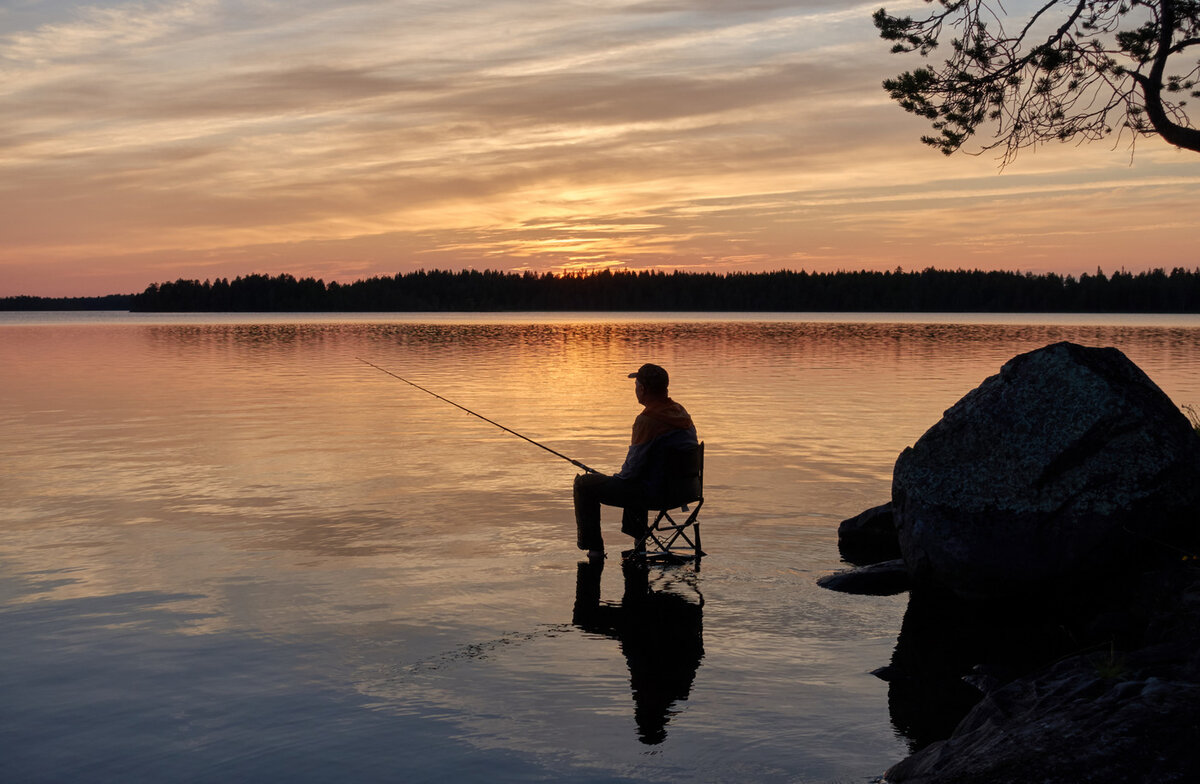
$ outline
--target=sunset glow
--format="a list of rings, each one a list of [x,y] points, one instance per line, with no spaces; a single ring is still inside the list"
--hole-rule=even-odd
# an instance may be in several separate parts
[[[675,269],[707,271],[969,268],[1071,273],[1200,266],[1200,156],[1152,139],[1083,145],[1057,145],[1026,152],[1002,172],[992,155],[944,157],[917,140],[928,128],[889,100],[879,82],[917,62],[889,54],[870,22],[878,3],[851,6],[831,0],[609,0],[586,2],[364,0],[350,3],[169,0],[137,2],[22,0],[0,6],[0,295],[69,296],[135,292],[156,281],[287,273],[343,282],[423,268],[520,270]]]

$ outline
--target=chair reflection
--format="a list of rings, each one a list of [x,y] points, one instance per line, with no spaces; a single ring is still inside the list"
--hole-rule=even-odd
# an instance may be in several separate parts
[[[662,589],[658,580],[651,586],[650,570],[644,562],[629,560],[623,562],[624,593],[620,603],[601,601],[600,590],[604,561],[598,560],[578,563],[573,623],[582,630],[606,636],[619,642],[629,669],[638,739],[646,745],[661,744],[667,736],[666,724],[677,711],[674,703],[687,699],[703,656],[702,625],[703,598],[694,584],[689,583],[698,600],[694,602],[677,593]],[[660,579],[664,572],[655,570]]]

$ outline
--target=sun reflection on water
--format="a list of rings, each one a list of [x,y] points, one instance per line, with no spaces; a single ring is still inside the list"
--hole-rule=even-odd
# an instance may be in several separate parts
[[[320,707],[354,726],[365,726],[359,702],[388,717],[419,717],[438,733],[422,735],[435,751],[542,771],[667,780],[713,772],[768,780],[853,778],[874,775],[901,754],[886,713],[886,687],[866,674],[887,660],[903,611],[903,598],[848,602],[812,583],[838,564],[834,532],[840,520],[888,498],[892,461],[951,405],[1014,354],[1062,339],[1121,348],[1179,403],[1200,402],[1200,328],[1185,323],[1148,326],[778,319],[562,318],[541,315],[387,320],[196,318],[190,323],[0,326],[3,507],[0,511],[0,610],[32,643],[8,646],[9,678],[71,677],[75,696],[24,690],[29,727],[69,709],[87,723],[112,677],[140,679],[103,651],[124,650],[149,662],[168,649],[175,674],[153,683],[220,712],[210,689],[226,678],[202,659],[207,652],[234,678],[264,684],[315,712],[314,682],[350,707]],[[693,577],[704,598],[702,655],[685,695],[674,700],[655,756],[643,757],[626,640],[571,621],[578,594],[568,463],[358,361],[364,358],[588,465],[611,472],[620,465],[637,407],[627,374],[649,360],[672,371],[671,394],[689,409],[707,446],[704,568]],[[152,706],[140,703],[75,750],[86,758],[104,744],[140,737]],[[223,718],[231,735],[283,715],[256,690],[244,713]],[[596,583],[598,606],[619,607],[627,585],[616,563]],[[289,668],[268,673],[267,648]],[[279,747],[314,743],[299,730]],[[607,514],[606,533],[616,537],[617,516]],[[450,755],[431,770],[454,770]]]

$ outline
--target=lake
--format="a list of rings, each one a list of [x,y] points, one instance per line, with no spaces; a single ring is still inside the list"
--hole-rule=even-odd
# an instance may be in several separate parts
[[[25,782],[402,781],[866,782],[909,753],[909,742],[890,721],[887,685],[869,673],[889,662],[907,597],[854,597],[818,589],[815,579],[840,567],[835,530],[841,520],[889,499],[893,461],[954,403],[1014,355],[1059,340],[1120,348],[1179,404],[1200,404],[1200,318],[1169,316],[1015,316],[855,314],[511,314],[193,315],[101,313],[0,313],[0,463],[0,779]],[[638,407],[627,374],[649,360],[671,371],[671,395],[690,410],[706,448],[702,565],[622,569],[618,510],[604,511],[608,562],[589,570],[576,549],[570,490],[574,465],[361,362],[365,359],[601,471],[619,469]],[[643,615],[633,595],[654,599],[655,614]]]

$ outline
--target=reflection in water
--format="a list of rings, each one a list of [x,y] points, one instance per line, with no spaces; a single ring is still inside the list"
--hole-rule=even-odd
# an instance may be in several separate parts
[[[703,655],[702,624],[703,598],[696,589],[699,602],[692,602],[678,594],[650,586],[650,567],[644,562],[629,560],[623,561],[624,593],[620,603],[601,602],[600,583],[604,560],[596,559],[578,563],[573,622],[581,629],[619,641],[629,668],[638,738],[645,745],[661,744],[667,737],[666,724],[677,711],[672,709],[675,703],[687,699]]]
[[[934,593],[914,592],[910,598],[890,664],[875,673],[889,683],[888,707],[896,730],[908,740],[912,752],[935,742],[946,738],[991,685],[1006,683],[1081,647],[1080,639],[1069,627],[1067,619],[1045,608],[1012,604],[983,605],[966,603]]]
[[[673,320],[646,315],[394,317],[187,316],[143,323],[123,314],[30,326],[0,313],[0,491],[0,695],[0,742],[9,772],[17,737],[30,774],[10,780],[94,781],[214,779],[312,781],[798,781],[865,781],[902,755],[886,710],[887,687],[867,673],[888,659],[905,608],[902,597],[856,600],[816,587],[814,577],[838,568],[838,521],[887,499],[895,455],[1012,355],[1061,339],[1120,348],[1178,403],[1200,403],[1200,319],[1190,317],[1134,326],[1111,323],[933,323],[929,318],[690,317]],[[601,602],[598,569],[579,574],[575,634],[558,633],[576,575],[568,464],[356,361],[370,360],[602,471],[628,445],[629,369],[650,360],[672,368],[672,388],[698,418],[709,446],[705,641],[695,594],[655,584],[693,571],[631,573],[620,602]],[[905,621],[896,674],[912,673],[947,644],[917,629],[948,622],[917,607]],[[641,739],[658,745],[629,742],[629,681]],[[142,699],[112,699],[114,683],[137,691]],[[204,748],[206,762],[162,750]],[[128,609],[93,624],[109,601]],[[702,692],[690,692],[702,656],[705,670]],[[913,680],[914,710],[931,690]],[[64,734],[64,716],[86,731]],[[154,597],[170,597],[166,621]],[[687,722],[670,717],[686,703]],[[892,681],[894,700],[908,684]]]

